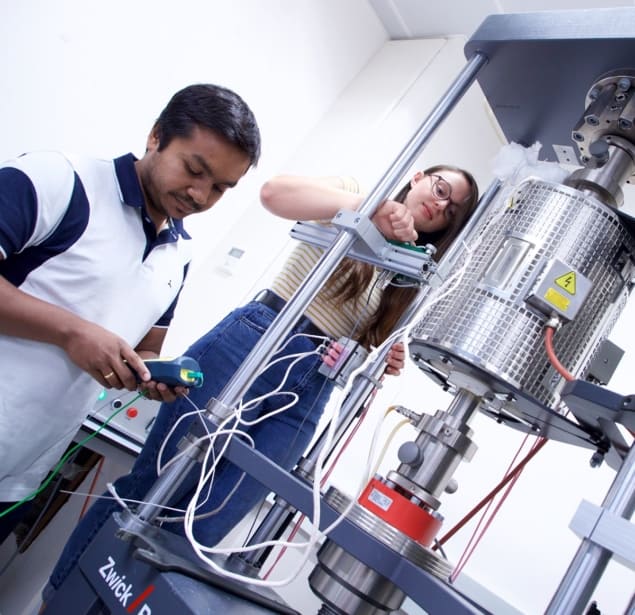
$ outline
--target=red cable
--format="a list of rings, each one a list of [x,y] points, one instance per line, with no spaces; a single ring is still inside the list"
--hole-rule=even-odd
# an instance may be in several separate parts
[[[287,547],[285,546],[280,549],[274,561],[267,572],[261,577],[266,580],[272,572],[286,551]],[[291,542],[299,530],[305,518],[305,514],[301,514],[299,518],[297,519],[295,524],[287,539],[287,542]]]
[[[105,457],[104,459],[103,455],[98,463],[96,470],[91,483],[90,487],[79,516],[79,519],[81,519],[85,513],[89,503],[90,499],[95,487],[103,465]]]
[[[491,505],[495,496],[511,481],[511,483],[492,513],[479,536],[475,539],[476,534],[488,510],[486,510],[483,517],[474,531],[462,558],[452,574],[452,579],[456,578],[473,553],[476,547],[489,527],[509,494],[520,474],[526,465],[547,442],[547,438],[539,438],[525,457],[514,469],[507,473],[497,486],[493,489],[466,515],[449,531],[435,543],[432,549],[436,549],[441,546],[453,536],[484,507]],[[548,326],[545,330],[545,348],[549,361],[560,375],[568,381],[572,381],[576,378],[559,362],[554,350],[553,343],[554,327]],[[325,475],[323,480],[327,478],[361,422],[361,418],[352,432]],[[266,579],[286,549],[282,549],[275,561],[264,577]],[[300,517],[290,537],[295,535],[304,517]]]
[[[523,460],[508,474],[469,512],[461,520],[433,545],[432,549],[434,550],[443,545],[453,536],[487,504],[508,482],[514,478],[548,441],[546,438],[540,438],[537,442],[527,454]]]
[[[480,526],[487,514],[487,509],[484,513],[468,544],[464,553],[450,576],[450,582],[454,582],[472,555],[481,540],[490,526],[515,484],[524,468],[524,464],[518,471],[514,471],[513,476],[505,492],[495,507],[489,518],[485,521],[485,525],[476,538]],[[530,453],[537,447],[541,448],[546,439],[537,439],[532,446]],[[517,454],[519,453],[524,443],[522,443]],[[493,504],[493,497],[489,503]]]
[[[488,506],[473,533],[463,554],[452,575],[452,579],[456,578],[473,553],[477,545],[491,524],[493,519],[509,494],[518,477],[527,463],[544,445],[547,439],[538,439],[521,463],[505,475],[502,481],[489,493],[460,521],[433,546],[433,550],[442,545],[457,532],[485,506]],[[549,361],[560,375],[568,381],[575,380],[574,376],[559,362],[554,350],[553,343],[554,327],[547,326],[545,330],[545,348]],[[476,536],[494,498],[503,487],[511,481],[511,484],[503,495],[478,537]]]
[[[474,530],[459,560],[451,577],[451,581],[458,575],[464,564],[471,556],[471,552],[475,549],[472,548],[474,541],[479,542],[480,538],[476,538],[481,526],[485,519],[490,507],[494,501],[493,496],[489,501]],[[517,459],[529,436],[526,434],[516,453],[510,462],[503,476],[507,476],[510,472]]]

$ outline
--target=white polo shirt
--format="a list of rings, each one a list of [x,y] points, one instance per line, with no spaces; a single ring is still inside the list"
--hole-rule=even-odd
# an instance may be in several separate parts
[[[27,154],[0,166],[0,249],[5,259],[0,261],[0,274],[24,292],[60,306],[119,335],[134,348],[153,326],[168,326],[187,271],[190,255],[190,240],[180,221],[173,221],[157,235],[146,211],[132,153],[110,161],[65,156],[54,151]],[[18,501],[35,490],[64,452],[95,401],[102,387],[88,374],[76,366],[58,346],[0,334],[0,501]]]

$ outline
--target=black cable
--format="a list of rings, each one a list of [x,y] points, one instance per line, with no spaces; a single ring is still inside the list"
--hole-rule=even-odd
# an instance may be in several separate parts
[[[28,531],[26,535],[22,540],[25,544],[31,537],[31,536],[48,510],[58,492],[58,490],[64,478],[63,474],[60,473],[42,509]],[[17,544],[15,550],[0,570],[0,577],[4,574],[9,567],[20,553],[20,548]],[[78,448],[74,453],[65,463],[73,463],[80,451]]]

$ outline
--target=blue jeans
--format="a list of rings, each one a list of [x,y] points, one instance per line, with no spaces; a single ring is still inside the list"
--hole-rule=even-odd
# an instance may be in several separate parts
[[[294,467],[309,443],[333,387],[332,383],[317,371],[322,359],[315,354],[301,360],[293,369],[281,391],[294,391],[299,397],[297,403],[285,411],[246,429],[254,440],[257,449],[274,462],[287,469]],[[190,390],[190,398],[198,408],[204,408],[211,397],[217,397],[277,314],[268,307],[255,301],[235,310],[189,348],[185,354],[199,361],[204,377],[203,387]],[[118,479],[114,484],[119,495],[124,499],[142,500],[156,480],[156,460],[161,444],[178,418],[195,407],[186,400],[180,399],[170,404],[162,404],[149,436],[130,473]],[[212,546],[222,539],[243,517],[267,495],[267,489],[246,474],[236,491],[218,514],[194,522],[194,535],[203,543]],[[89,509],[71,535],[51,575],[49,583],[56,590],[77,563],[81,555],[110,516],[119,506],[113,500],[97,499]],[[215,474],[211,496],[197,514],[202,514],[219,506],[241,478],[243,472],[228,461],[221,461]],[[255,381],[244,397],[245,402],[266,393],[278,387],[290,362],[286,359],[263,372]],[[198,480],[200,466],[196,466],[181,486],[171,505],[185,509]],[[278,394],[261,402],[255,409],[244,414],[243,418],[250,420],[290,402],[290,396]],[[195,417],[189,417],[179,424],[165,447],[162,459],[164,463],[177,452],[177,445]],[[297,337],[276,356],[315,351],[317,342],[309,337]],[[164,529],[183,535],[183,523],[164,523]],[[292,333],[302,333],[301,323]]]

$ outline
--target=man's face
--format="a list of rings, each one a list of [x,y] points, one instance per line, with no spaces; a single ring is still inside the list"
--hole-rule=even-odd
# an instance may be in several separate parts
[[[205,128],[195,127],[188,138],[176,137],[162,150],[158,151],[159,139],[154,129],[148,138],[147,149],[143,158],[136,163],[137,170],[145,196],[148,213],[158,229],[167,218],[182,219],[191,214],[208,210],[217,202],[226,190],[234,186],[250,167],[250,157],[242,150],[214,132]]]

